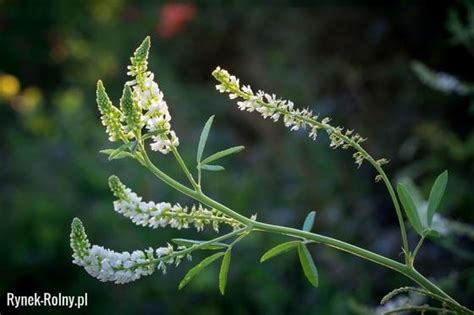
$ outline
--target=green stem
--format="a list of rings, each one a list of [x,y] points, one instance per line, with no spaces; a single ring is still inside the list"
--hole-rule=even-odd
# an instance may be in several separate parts
[[[175,158],[183,171],[187,177],[191,184],[195,190],[200,191],[200,187],[199,185],[194,179],[192,175],[181,156],[176,148],[177,147],[172,146],[171,149],[172,152]]]
[[[283,115],[293,116],[302,121],[303,121],[311,126],[316,126],[327,131],[328,133],[335,134],[346,143],[362,154],[367,161],[374,167],[381,177],[388,191],[395,209],[399,223],[406,263],[409,263],[409,248],[404,220],[400,206],[394,190],[386,174],[382,168],[372,156],[360,146],[361,145],[335,128],[329,125],[303,115],[294,114],[287,110],[272,106],[260,100],[255,100],[262,106],[273,109]],[[252,96],[243,92],[239,89],[229,86],[232,92],[244,99],[248,99]]]
[[[329,237],[292,228],[264,223],[252,220],[238,213],[207,196],[201,192],[195,191],[183,185],[164,173],[153,164],[148,157],[145,151],[142,151],[144,164],[152,173],[174,189],[208,206],[216,209],[228,216],[240,222],[250,228],[263,230],[263,231],[311,240],[325,245],[348,253],[396,271],[406,276],[427,290],[443,297],[452,302],[453,305],[460,306],[457,302],[441,289],[418,272],[413,268],[411,268],[404,264],[354,245]]]
[[[412,256],[411,254],[410,265],[411,266],[413,267],[415,260],[416,256],[418,253],[425,239],[425,236],[423,236],[419,241],[414,250]]]
[[[135,266],[140,266],[147,265],[151,263],[156,264],[164,260],[168,260],[177,256],[182,256],[192,252],[208,245],[211,245],[228,239],[232,237],[248,231],[249,230],[248,226],[243,228],[239,229],[213,239],[194,245],[180,251],[173,252],[173,253],[150,261],[142,264],[138,264]]]

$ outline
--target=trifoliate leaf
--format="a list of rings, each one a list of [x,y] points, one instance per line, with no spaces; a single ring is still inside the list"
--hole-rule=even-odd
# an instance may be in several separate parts
[[[448,180],[448,171],[444,171],[443,173],[438,176],[433,185],[429,196],[427,216],[427,224],[431,227],[434,214],[435,214],[438,209],[440,203],[443,196],[444,195]]]
[[[227,279],[228,272],[231,259],[231,252],[230,247],[225,253],[222,262],[219,275],[219,288],[222,295],[224,295]]]
[[[418,211],[412,196],[410,192],[405,184],[399,183],[397,186],[397,192],[408,219],[415,230],[419,235],[422,235],[424,229],[422,226],[421,221],[419,217]]]
[[[181,281],[179,285],[179,289],[181,289],[187,285],[192,279],[195,276],[199,273],[206,267],[225,254],[225,252],[221,252],[214,254],[206,258],[187,272],[187,273]]]
[[[196,158],[198,164],[201,162],[202,156],[208,137],[213,121],[214,117],[214,115],[212,115],[207,121],[201,133],[199,142],[198,147]]]
[[[300,241],[290,241],[278,245],[274,247],[269,250],[260,258],[260,262],[262,263],[267,260],[275,256],[279,255],[288,251],[297,246],[302,242]]]
[[[316,212],[314,211],[310,211],[312,212],[309,212],[305,219],[302,230],[305,231],[311,231],[311,230],[313,227],[315,219]]]
[[[305,245],[301,243],[298,246],[298,252],[301,265],[305,275],[308,280],[314,287],[318,287],[319,283],[319,278],[317,269],[312,257],[309,251]]]
[[[245,147],[243,146],[235,146],[219,152],[215,153],[201,161],[201,164],[207,164],[214,161],[229,155],[237,153],[242,151]]]

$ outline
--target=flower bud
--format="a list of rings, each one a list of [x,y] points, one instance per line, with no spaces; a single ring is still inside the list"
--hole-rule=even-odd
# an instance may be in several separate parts
[[[140,64],[141,63],[147,62],[149,52],[150,44],[150,38],[151,37],[147,36],[136,50],[135,49],[134,55],[132,58],[134,63]]]
[[[129,85],[125,85],[122,96],[120,100],[120,105],[125,117],[125,119],[130,131],[136,130],[137,129],[141,129],[141,118],[142,114],[141,109],[136,101],[133,97],[132,91]]]
[[[127,198],[126,186],[122,183],[118,177],[114,175],[111,175],[108,180],[110,188],[114,196],[122,200],[126,200]]]
[[[81,221],[77,218],[74,218],[71,227],[70,241],[70,245],[74,252],[73,256],[75,260],[81,260],[85,258],[85,257],[89,255],[89,250],[91,246],[88,239]]]
[[[114,106],[111,101],[107,94],[103,85],[102,81],[97,81],[96,98],[99,110],[101,114],[101,118],[102,124],[106,127],[106,131],[109,136],[109,141],[115,141],[126,138],[121,122],[122,118],[122,114],[119,109]]]

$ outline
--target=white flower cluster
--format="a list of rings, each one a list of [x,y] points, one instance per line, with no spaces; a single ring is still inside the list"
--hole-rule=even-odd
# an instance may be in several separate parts
[[[265,118],[269,118],[276,122],[282,117],[286,127],[293,131],[309,128],[309,137],[316,141],[318,129],[323,129],[328,133],[330,140],[330,147],[347,149],[353,146],[356,150],[353,156],[356,163],[360,166],[366,157],[363,153],[359,151],[359,144],[366,140],[352,130],[346,130],[339,126],[335,127],[329,124],[330,118],[327,117],[320,120],[318,115],[314,115],[310,109],[299,109],[294,107],[294,102],[278,98],[273,94],[269,94],[260,90],[255,94],[249,85],[240,86],[239,79],[234,76],[229,74],[228,71],[217,67],[211,74],[221,83],[215,86],[217,90],[222,93],[229,93],[229,99],[235,99],[239,98],[243,100],[237,102],[239,109],[250,112],[257,111]]]
[[[167,104],[164,99],[163,94],[158,85],[154,80],[154,75],[148,69],[148,56],[150,45],[150,40],[148,36],[136,50],[131,58],[131,65],[127,67],[129,70],[127,74],[134,77],[134,79],[126,83],[123,95],[120,101],[121,110],[114,106],[106,93],[101,80],[97,85],[97,103],[102,116],[102,123],[106,126],[110,141],[121,140],[125,142],[134,138],[145,126],[147,133],[146,138],[152,138],[151,149],[166,154],[179,145],[179,140],[175,133],[171,128],[171,116],[169,112]]]
[[[150,145],[152,150],[166,154],[170,151],[172,147],[177,147],[179,144],[179,140],[175,133],[171,128],[170,122],[171,118],[166,101],[165,102],[163,94],[158,85],[154,80],[154,74],[147,70],[147,65],[148,53],[150,46],[150,41],[148,36],[141,45],[137,49],[131,59],[131,64],[128,68],[128,75],[135,77],[132,81],[127,82],[128,85],[133,87],[133,93],[135,100],[139,105],[141,109],[145,111],[142,117],[142,122],[148,132],[152,134],[153,141]]]
[[[166,271],[166,265],[176,263],[177,259],[181,259],[178,254],[174,254],[174,249],[169,243],[167,247],[161,247],[155,250],[151,248],[144,251],[140,250],[136,250],[131,253],[127,252],[116,252],[94,244],[91,248],[80,219],[73,219],[71,235],[71,246],[73,250],[73,263],[83,267],[92,276],[104,282],[110,281],[119,284],[135,281],[143,276],[147,276],[152,274],[157,270],[161,270],[164,274]]]
[[[189,209],[178,204],[172,205],[166,202],[156,203],[152,201],[145,201],[129,188],[122,183],[116,175],[109,178],[109,184],[113,194],[119,199],[114,202],[114,210],[119,213],[132,220],[135,224],[155,228],[168,226],[179,229],[188,228],[192,225],[200,232],[206,224],[212,224],[213,229],[218,231],[221,223],[227,224],[235,228],[241,227],[238,222],[226,216],[214,209],[210,210],[202,207],[201,205],[197,206],[193,206]]]
[[[137,250],[131,253],[127,252],[115,252],[100,246],[94,245],[90,250],[89,255],[80,260],[76,259],[72,262],[80,266],[83,266],[90,275],[104,282],[112,281],[118,284],[126,283],[134,281],[144,276],[150,275],[155,271],[156,267],[155,259],[153,256],[153,249],[151,248],[145,251]]]

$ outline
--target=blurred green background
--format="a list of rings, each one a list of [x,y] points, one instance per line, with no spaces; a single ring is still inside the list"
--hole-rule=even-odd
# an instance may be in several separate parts
[[[409,176],[427,197],[433,179],[446,168],[451,174],[442,214],[447,220],[445,238],[425,245],[419,256],[418,269],[436,280],[462,302],[474,308],[473,228],[456,222],[474,223],[474,106],[469,95],[439,92],[421,83],[410,67],[412,60],[419,60],[432,68],[448,72],[466,81],[474,81],[473,64],[474,10],[468,11],[470,1],[430,5],[422,3],[406,5],[404,0],[386,6],[350,5],[340,1],[335,5],[290,5],[283,1],[265,1],[272,6],[253,5],[250,1],[183,3],[111,0],[95,1],[0,1],[0,309],[8,314],[15,311],[5,307],[6,291],[19,295],[46,292],[74,295],[89,294],[89,305],[79,313],[96,314],[352,314],[366,307],[376,307],[381,297],[395,287],[412,284],[397,274],[351,256],[318,245],[312,249],[320,272],[320,287],[316,290],[305,281],[295,252],[261,265],[257,262],[262,252],[285,239],[270,235],[252,235],[235,250],[225,297],[218,293],[216,266],[208,269],[179,293],[176,285],[193,262],[124,286],[98,282],[72,263],[68,234],[72,217],[81,217],[92,242],[120,251],[161,246],[173,237],[196,237],[195,232],[166,229],[150,230],[136,226],[113,211],[106,178],[117,173],[124,182],[146,198],[188,204],[192,201],[166,187],[129,159],[110,162],[97,151],[110,147],[95,106],[95,83],[102,78],[112,99],[119,99],[131,53],[147,34],[152,38],[150,64],[169,104],[185,161],[192,163],[201,127],[211,114],[217,115],[208,145],[208,152],[239,144],[247,146],[244,152],[225,161],[226,173],[206,174],[204,182],[210,195],[246,215],[257,213],[260,220],[299,228],[308,211],[317,210],[316,231],[354,243],[393,258],[401,257],[398,223],[384,185],[375,183],[373,170],[365,164],[358,170],[349,152],[329,150],[327,138],[323,134],[313,143],[302,133],[292,133],[255,115],[238,111],[234,104],[215,90],[211,71],[218,65],[238,75],[242,81],[334,118],[332,122],[354,129],[367,138],[366,147],[375,157],[392,160],[385,168],[394,181]],[[155,154],[156,162],[173,175],[182,176],[171,159]],[[27,308],[18,312],[58,314],[70,311],[59,308]],[[207,229],[202,237],[210,238],[216,233]],[[471,26],[463,28],[470,11]],[[416,243],[416,236],[410,232],[410,243]]]

